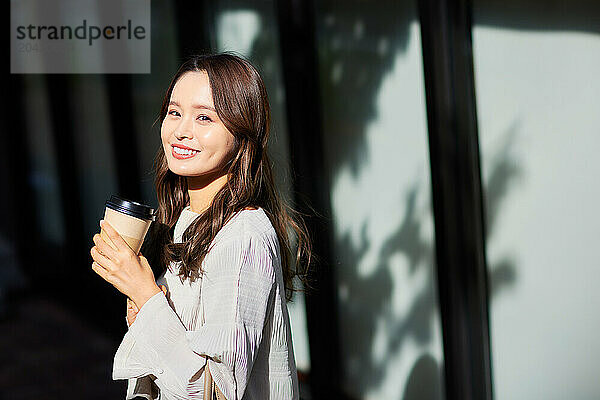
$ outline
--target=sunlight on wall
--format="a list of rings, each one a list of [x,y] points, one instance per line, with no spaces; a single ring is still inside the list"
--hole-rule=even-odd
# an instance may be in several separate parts
[[[249,55],[254,41],[260,29],[260,19],[256,11],[246,10],[232,10],[228,11],[224,11],[218,15],[217,22],[217,41],[218,51],[233,50],[245,55]]]
[[[600,216],[596,210],[600,201],[600,163],[596,154],[600,146],[600,115],[598,111],[600,58],[600,35],[555,31],[526,31],[475,26],[473,34],[480,140],[488,217],[487,251],[492,291],[490,310],[491,335],[495,398],[499,400],[542,399],[590,399],[600,397],[599,365],[600,341],[597,333],[600,328],[600,293],[597,289],[600,277],[597,249],[600,232]]]
[[[441,368],[443,357],[434,265],[434,243],[424,89],[421,54],[420,28],[413,20],[407,28],[407,42],[395,53],[374,97],[374,117],[364,125],[365,145],[358,148],[360,162],[358,166],[343,162],[332,178],[332,195],[335,229],[340,309],[343,363],[345,368],[344,387],[347,392],[367,399],[400,398],[408,399],[414,391],[415,382],[424,379],[437,388],[442,388]],[[331,78],[334,85],[343,85],[344,74],[361,74],[360,64],[351,67],[336,60]],[[334,134],[327,132],[330,155],[338,150],[338,144],[346,133],[343,129]],[[369,100],[357,96],[345,100],[360,107]],[[334,125],[348,115],[332,115]],[[428,388],[421,388],[419,398],[432,399],[423,393]],[[442,396],[438,391],[434,398]]]

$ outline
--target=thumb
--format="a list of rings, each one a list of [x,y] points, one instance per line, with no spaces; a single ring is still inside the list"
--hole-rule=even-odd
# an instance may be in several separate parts
[[[147,259],[140,253],[139,252],[138,257],[139,261],[141,262],[142,266],[146,268],[150,268],[151,270],[151,267]]]

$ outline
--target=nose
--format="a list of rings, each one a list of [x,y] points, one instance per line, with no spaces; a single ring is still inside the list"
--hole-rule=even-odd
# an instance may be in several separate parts
[[[174,132],[174,136],[179,140],[181,140],[185,138],[193,138],[193,121],[189,121],[188,118],[182,118],[180,122],[180,123],[176,128]]]

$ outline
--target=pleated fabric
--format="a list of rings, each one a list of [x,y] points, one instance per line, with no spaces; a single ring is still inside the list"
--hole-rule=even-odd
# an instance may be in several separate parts
[[[299,399],[299,392],[289,318],[286,304],[279,246],[276,233],[268,217],[262,208],[237,212],[218,233],[202,265],[205,274],[194,282],[182,281],[177,275],[179,263],[173,263],[156,282],[168,288],[167,295],[158,292],[141,307],[133,324],[129,327],[115,354],[112,375],[113,379],[128,379],[126,400],[139,396],[148,400],[203,399],[204,367],[208,363],[215,383],[228,399]],[[182,211],[174,230],[174,242],[180,242],[184,231],[198,215],[190,210],[189,206]]]

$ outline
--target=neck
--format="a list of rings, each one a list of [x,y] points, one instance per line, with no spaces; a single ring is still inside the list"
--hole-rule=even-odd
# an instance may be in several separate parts
[[[190,210],[196,213],[202,213],[209,208],[215,195],[222,187],[226,185],[228,177],[226,173],[216,177],[202,177],[198,176],[192,177],[187,177],[188,192],[190,200]]]

